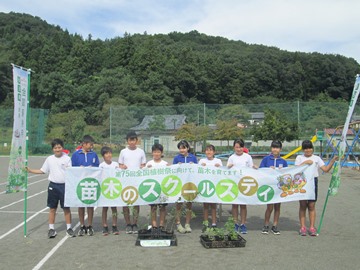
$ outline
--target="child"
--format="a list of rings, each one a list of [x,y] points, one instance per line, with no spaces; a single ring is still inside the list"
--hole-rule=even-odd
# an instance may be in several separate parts
[[[282,148],[282,144],[281,142],[276,140],[271,143],[271,154],[263,158],[259,167],[262,168],[270,168],[274,169],[277,168],[288,167],[287,163],[284,159],[280,157],[280,153]],[[280,215],[280,209],[281,203],[276,203],[274,204],[267,204],[267,208],[265,214],[264,226],[262,230],[263,235],[264,234],[268,234],[269,230],[269,225],[271,213],[272,213],[273,209],[275,209],[274,214],[274,218],[273,225],[271,229],[272,233],[276,235],[280,235],[280,232],[277,227]]]
[[[112,161],[112,150],[110,147],[104,146],[101,150],[101,154],[104,160],[99,166],[101,168],[115,168],[113,169],[119,168],[119,166],[117,162]],[[111,207],[112,215],[112,233],[115,235],[119,235],[119,231],[117,227],[117,208],[115,207]],[[103,207],[102,212],[102,216],[103,230],[102,232],[104,236],[108,235],[109,233],[107,222],[107,217],[108,207]]]
[[[310,225],[309,232],[310,236],[317,236],[317,230],[315,227],[315,221],[316,215],[315,204],[317,200],[318,188],[318,180],[319,174],[317,169],[314,174],[315,194],[315,200],[300,200],[299,211],[300,226],[301,226],[299,233],[302,237],[307,235],[306,220],[306,210],[308,209]],[[312,142],[308,140],[304,140],[302,144],[303,155],[296,156],[295,165],[301,165],[306,164],[310,165],[315,163],[318,169],[319,167],[323,172],[327,172],[331,169],[338,157],[334,156],[326,166],[324,162],[319,156],[313,155],[314,149]]]
[[[145,167],[146,161],[145,152],[141,149],[137,147],[138,138],[136,133],[134,131],[130,131],[126,136],[126,140],[128,144],[128,147],[120,151],[120,155],[118,160],[120,169],[139,169]],[[137,221],[139,213],[139,206],[134,206],[133,222],[131,225],[129,207],[123,207],[124,218],[126,223],[126,233],[129,234],[134,233],[134,234],[138,233]]]
[[[236,139],[233,144],[234,151],[235,153],[229,157],[227,164],[228,169],[234,167],[232,166],[239,167],[248,167],[253,168],[254,166],[253,161],[250,155],[244,152],[244,141],[241,139]],[[238,219],[238,214],[239,210],[238,205],[234,204],[232,206],[232,213],[235,224],[235,231],[237,232],[241,232],[242,234],[246,234],[247,232],[247,228],[245,224],[246,223],[247,209],[246,205],[240,205],[240,208],[241,212],[240,211],[241,219],[241,223],[239,226]]]
[[[82,147],[73,153],[71,159],[73,167],[99,167],[99,160],[97,154],[92,150],[94,143],[94,139],[89,135],[84,135],[82,142]],[[94,207],[87,207],[88,221],[88,227],[85,226],[85,207],[79,207],[78,212],[80,224],[80,228],[78,232],[78,236],[82,236],[87,234],[91,237],[94,233],[93,227],[92,227],[94,211]]]
[[[64,207],[65,183],[65,170],[67,167],[71,167],[71,161],[70,157],[63,152],[64,145],[62,140],[58,139],[54,139],[51,143],[52,148],[54,155],[49,156],[45,161],[42,167],[38,170],[34,169],[26,168],[28,172],[36,174],[42,174],[49,173],[48,179],[49,181],[48,192],[47,205],[50,209],[48,219],[49,223],[48,238],[55,238],[57,234],[54,227],[55,219],[58,203],[60,200],[60,205],[63,210],[67,229],[66,234],[70,237],[75,237],[74,231],[71,226],[71,212],[69,207]]]
[[[199,164],[203,166],[213,166],[218,167],[222,166],[222,161],[219,159],[214,157],[215,153],[215,147],[212,145],[207,145],[205,149],[205,152],[206,158],[200,159]],[[208,227],[208,211],[209,205],[211,208],[212,224],[211,228],[216,228],[216,204],[214,203],[205,203],[203,204],[204,208],[203,213],[204,217],[203,226],[202,232],[205,232]]]
[[[169,165],[167,161],[162,160],[163,150],[163,146],[160,144],[155,143],[152,147],[152,152],[153,160],[148,161],[145,167],[150,168],[167,166]],[[157,229],[157,219],[156,221],[157,213],[157,206],[159,205],[160,214],[159,227],[160,230],[164,231],[164,227],[166,214],[166,208],[167,204],[151,204],[151,221],[152,227],[153,229]]]
[[[192,164],[193,163],[198,164],[197,159],[194,155],[190,153],[190,147],[189,143],[185,140],[181,140],[177,145],[177,147],[179,150],[179,154],[173,158],[173,164],[191,163]],[[180,220],[181,213],[182,203],[177,203],[176,206],[176,219],[177,231],[180,233],[191,233],[190,221],[192,216],[192,204],[193,203],[189,202],[185,205],[187,206],[185,228],[181,225]]]

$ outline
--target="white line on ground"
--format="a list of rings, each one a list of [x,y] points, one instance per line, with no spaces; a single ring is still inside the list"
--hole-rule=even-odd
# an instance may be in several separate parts
[[[67,235],[63,237],[52,250],[49,251],[45,256],[33,269],[33,270],[37,270],[41,268],[54,253],[62,246],[69,237]],[[73,230],[75,231],[80,224],[80,222],[79,222],[74,226]],[[87,218],[87,216],[84,217]]]
[[[21,223],[6,233],[0,236],[0,240],[2,239],[13,232],[19,228],[24,225],[24,222]],[[48,207],[45,208],[39,211],[27,219],[26,222],[28,222],[38,215],[44,211],[48,209]]]
[[[18,214],[24,214],[24,211],[14,211],[0,210],[0,213]],[[27,211],[27,214],[32,214],[37,213],[37,211]],[[78,214],[78,212],[71,212],[72,215],[74,215]],[[43,212],[44,214],[48,214],[48,212]]]
[[[48,181],[48,179],[46,178],[42,178],[44,179],[41,179],[37,181],[29,183],[28,182],[28,187],[32,185],[37,184],[37,183],[45,181],[45,180]],[[6,191],[2,191],[4,192],[0,192],[0,195],[6,193]]]
[[[8,207],[20,202],[24,201],[24,197],[23,199],[16,201],[10,204],[6,205],[2,207],[0,207],[0,211],[1,210]],[[48,189],[42,191],[27,197],[27,199],[29,199],[41,194],[48,191],[46,190]]]
[[[64,243],[69,237],[68,236],[64,236],[55,247],[45,255],[45,257],[31,270],[39,270],[47,261]],[[80,226],[80,222],[79,221],[73,229],[74,231]],[[87,220],[87,215],[85,215],[84,219]],[[95,211],[97,207],[94,207],[94,211]]]
[[[28,176],[28,179],[35,178],[33,177],[37,177],[40,175],[30,175],[32,176]],[[6,181],[1,183],[0,182],[0,186],[3,185],[9,184],[8,183],[8,181]]]

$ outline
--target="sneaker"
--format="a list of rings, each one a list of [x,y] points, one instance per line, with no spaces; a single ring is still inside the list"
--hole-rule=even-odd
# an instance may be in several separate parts
[[[240,230],[241,234],[247,234],[247,228],[245,224],[241,224],[240,226]]]
[[[126,229],[125,230],[126,234],[132,234],[133,233],[131,224],[127,224]]]
[[[57,234],[57,232],[53,229],[49,229],[48,232],[48,238],[55,238]]]
[[[162,232],[165,232],[166,231],[164,227],[165,226],[159,226],[159,230]]]
[[[237,234],[238,233],[240,232],[240,225],[237,223],[235,223],[234,230]]]
[[[88,236],[93,236],[94,235],[94,231],[92,226],[91,225],[87,227],[87,232]]]
[[[84,225],[82,226],[81,226],[78,232],[78,236],[85,236],[83,235],[87,234],[87,229]]]
[[[216,229],[217,227],[216,223],[215,225],[214,223],[211,227],[211,229]]]
[[[104,226],[102,232],[103,236],[107,236],[109,233],[108,226]]]
[[[138,234],[138,228],[137,224],[133,224],[132,227],[132,233],[134,234]]]
[[[186,231],[184,227],[179,223],[178,225],[177,223],[177,231],[180,233],[185,233]]]
[[[190,228],[190,224],[185,224],[185,233],[191,233],[192,231],[191,226]]]
[[[280,231],[278,230],[277,226],[272,226],[271,230],[274,235],[280,235]]]
[[[299,230],[299,235],[304,236],[308,235],[307,234],[307,230],[306,227],[301,227],[300,232]]]
[[[312,236],[316,236],[314,237],[318,236],[317,229],[313,227],[312,227],[310,228],[309,229],[309,235]]]
[[[76,236],[72,228],[69,228],[66,232],[67,236],[71,238],[73,237],[77,237]]]
[[[268,234],[269,232],[269,226],[267,225],[265,225],[262,230],[262,234]]]
[[[119,231],[117,227],[118,226],[112,226],[112,233],[115,235],[119,235]]]

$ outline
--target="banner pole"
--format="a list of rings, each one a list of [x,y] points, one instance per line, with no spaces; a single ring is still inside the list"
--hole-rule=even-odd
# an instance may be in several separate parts
[[[341,137],[338,151],[339,155],[339,160],[335,162],[333,171],[328,190],[327,195],[325,202],[318,229],[318,233],[320,233],[323,219],[326,208],[329,195],[337,195],[340,183],[341,167],[341,160],[343,159],[346,148],[347,133],[353,112],[359,95],[360,87],[360,78],[359,73],[356,77],[353,91],[347,115],[343,129]]]
[[[322,226],[322,224],[325,212],[327,205],[328,200],[330,193],[330,186],[329,186],[326,198],[323,209],[320,220],[317,232],[319,233],[317,234],[320,234]],[[338,162],[337,160],[336,162]],[[330,184],[331,186],[331,183]]]
[[[27,97],[27,105],[26,124],[26,154],[25,165],[27,168],[28,164],[28,148],[29,132],[28,127],[29,129],[30,109],[30,105],[29,107],[30,99],[30,75],[31,70],[29,68],[28,73],[28,78]],[[28,173],[26,169],[25,176],[25,183],[24,202],[24,237],[27,237],[27,221],[26,223],[27,217],[27,198],[28,178]]]

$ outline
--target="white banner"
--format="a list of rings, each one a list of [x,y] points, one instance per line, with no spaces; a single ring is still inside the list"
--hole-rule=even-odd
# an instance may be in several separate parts
[[[8,172],[8,178],[7,193],[26,190],[26,173],[24,169],[27,157],[27,147],[26,143],[27,135],[27,115],[28,101],[29,81],[30,71],[14,66],[13,67],[14,100],[14,116],[13,131],[9,165]]]
[[[315,199],[314,180],[315,165],[305,165],[279,169],[263,168],[259,169],[245,168],[229,169],[225,167],[220,168],[209,166],[204,167],[196,164],[182,164],[158,168],[150,168],[138,170],[104,169],[99,168],[71,167],[66,170],[65,205],[71,207],[102,206],[116,206],[143,205],[163,203],[171,203],[188,201],[197,202],[208,202],[226,204],[257,204],[280,203],[292,201]]]
[[[341,163],[345,153],[346,147],[346,143],[347,139],[346,138],[349,127],[350,122],[358,99],[360,88],[360,76],[358,75],[357,75],[354,86],[351,100],[350,101],[348,113],[346,118],[345,123],[343,128],[338,151],[339,160],[335,163],[329,188],[329,193],[332,195],[336,195],[338,191],[338,189],[340,185]]]

